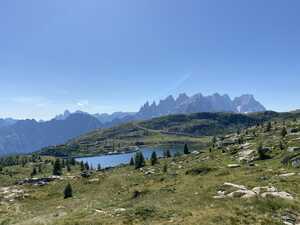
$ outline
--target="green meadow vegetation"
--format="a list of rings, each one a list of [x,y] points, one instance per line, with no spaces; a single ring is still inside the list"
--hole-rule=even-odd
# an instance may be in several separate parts
[[[146,224],[207,225],[263,225],[300,224],[300,185],[300,113],[280,114],[268,112],[267,113],[246,115],[216,114],[197,114],[186,116],[181,115],[164,117],[144,122],[132,123],[113,128],[96,131],[73,140],[62,146],[49,147],[34,155],[9,157],[0,159],[0,224],[49,225],[107,225],[129,224],[136,225]],[[72,156],[107,152],[113,150],[104,148],[109,142],[112,149],[118,151],[130,146],[173,143],[185,143],[185,154],[171,157],[166,154],[164,158],[158,158],[154,153],[148,161],[138,152],[129,165],[106,170],[75,162]],[[57,158],[59,151],[63,151],[64,158]],[[88,145],[92,153],[88,152]]]

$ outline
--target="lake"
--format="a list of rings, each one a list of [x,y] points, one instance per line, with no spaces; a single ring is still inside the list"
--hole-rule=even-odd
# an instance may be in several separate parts
[[[81,162],[82,160],[85,164],[87,162],[88,164],[93,166],[94,169],[97,168],[98,164],[100,164],[102,169],[108,168],[111,167],[115,167],[124,164],[129,164],[131,157],[135,157],[134,156],[136,152],[132,152],[130,153],[121,154],[109,155],[104,155],[89,157],[76,158],[76,161]],[[154,152],[155,151],[158,157],[162,157],[165,150],[169,149],[172,155],[174,155],[177,153],[183,153],[183,145],[177,145],[172,147],[168,146],[143,147],[139,149],[143,154],[145,158],[146,159],[150,159],[152,152]]]

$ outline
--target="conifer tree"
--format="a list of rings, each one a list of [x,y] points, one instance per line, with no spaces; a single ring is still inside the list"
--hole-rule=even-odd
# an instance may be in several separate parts
[[[36,167],[33,167],[33,169],[31,173],[31,177],[32,177],[38,174],[37,173]]]
[[[100,171],[101,171],[101,164],[98,164],[97,166],[97,170]]]
[[[62,175],[62,169],[61,164],[59,159],[56,159],[53,166],[53,175],[60,176]]]
[[[156,152],[154,151],[151,156],[151,160],[150,158],[151,164],[152,166],[156,164],[157,164],[158,160]]]
[[[167,173],[168,169],[168,167],[166,163],[165,163],[163,167],[163,172],[166,173]]]
[[[40,163],[38,166],[38,173],[42,173],[42,165]]]
[[[70,183],[67,183],[69,184],[65,187],[64,192],[64,199],[71,198],[73,197],[73,192],[72,187]]]
[[[137,169],[141,168],[145,166],[145,159],[142,153],[143,152],[137,152],[135,155],[135,161],[134,159],[135,163],[135,169]]]
[[[163,153],[165,158],[169,158],[172,157],[171,154],[170,150],[165,150]]]
[[[90,167],[87,161],[84,165],[85,169],[86,170],[90,170]]]
[[[190,154],[187,144],[185,144],[184,147],[184,154]]]
[[[286,127],[283,127],[281,132],[281,136],[284,138],[287,134],[287,132]]]
[[[67,172],[71,172],[71,167],[69,163],[67,163]]]
[[[268,122],[266,129],[266,132],[270,132],[272,128],[272,126],[271,122]]]
[[[80,162],[80,167],[81,171],[84,171],[85,170],[85,166],[83,161]]]
[[[131,157],[129,164],[130,166],[134,166],[135,164],[133,157]]]
[[[257,149],[258,156],[260,160],[264,160],[269,158],[269,157],[266,153],[263,147],[262,143],[260,143]]]

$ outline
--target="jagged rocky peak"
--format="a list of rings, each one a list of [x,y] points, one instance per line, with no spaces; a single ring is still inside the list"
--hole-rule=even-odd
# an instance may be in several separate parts
[[[188,100],[189,98],[187,94],[186,93],[183,93],[179,94],[179,95],[176,100],[176,103],[180,104]]]
[[[68,110],[65,110],[63,114],[58,115],[53,119],[58,120],[64,120],[68,118],[71,114],[72,113]]]
[[[227,94],[221,95],[218,93],[209,96],[205,96],[200,93],[194,95],[190,97],[183,93],[182,93],[176,99],[171,95],[164,99],[160,100],[159,104],[153,104],[150,106],[148,102],[142,107],[138,114],[140,118],[153,117],[170,114],[183,113],[208,112],[231,112],[246,113],[251,112],[266,111],[265,107],[254,98],[253,95],[243,95],[232,100]]]
[[[237,112],[245,113],[258,112],[266,111],[266,108],[259,102],[255,99],[253,95],[249,94],[246,94],[239,97],[236,97],[233,101],[234,104],[237,110]]]

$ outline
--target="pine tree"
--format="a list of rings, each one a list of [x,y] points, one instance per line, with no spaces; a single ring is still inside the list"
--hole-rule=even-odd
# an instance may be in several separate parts
[[[59,159],[56,159],[53,166],[53,175],[60,176],[62,175],[62,169],[61,164]]]
[[[167,173],[168,169],[168,168],[167,164],[164,164],[163,168],[163,172],[166,173]]]
[[[165,150],[163,153],[164,157],[166,158],[170,158],[171,157],[171,153],[170,150]]]
[[[101,171],[101,164],[98,164],[97,166],[97,170],[100,171]]]
[[[266,132],[270,132],[272,128],[272,126],[271,122],[268,122],[266,129]]]
[[[283,127],[281,132],[281,136],[284,138],[287,134],[287,131],[285,127]]]
[[[67,183],[69,184],[65,187],[64,192],[64,199],[71,198],[73,197],[73,191],[70,183]]]
[[[285,147],[283,142],[281,141],[280,140],[279,146],[280,150],[284,150]]]
[[[185,144],[184,147],[184,154],[190,154],[187,144]]]
[[[137,169],[141,168],[145,166],[145,159],[142,153],[143,152],[137,152],[135,155],[135,161],[134,159],[135,163],[135,169]]]
[[[133,157],[131,157],[129,164],[130,166],[134,166],[135,164]]]
[[[81,171],[84,171],[85,169],[84,162],[82,160],[80,163],[80,167]]]
[[[67,172],[71,172],[71,167],[69,163],[67,163]]]
[[[42,173],[42,165],[40,163],[38,166],[38,173]]]
[[[90,170],[90,167],[87,161],[84,165],[85,169],[86,170]]]
[[[33,167],[33,169],[31,173],[31,177],[32,177],[38,174],[37,173],[36,167]]]
[[[157,164],[158,160],[156,152],[154,151],[151,156],[151,160],[150,158],[151,164],[152,166],[156,164]]]
[[[73,158],[71,158],[70,163],[71,165],[75,166],[76,164],[76,160]]]
[[[269,158],[264,149],[263,150],[263,146],[262,143],[260,143],[257,149],[258,156],[260,160],[264,160]]]
[[[65,168],[65,164],[66,164],[64,159],[62,159],[62,168]]]

